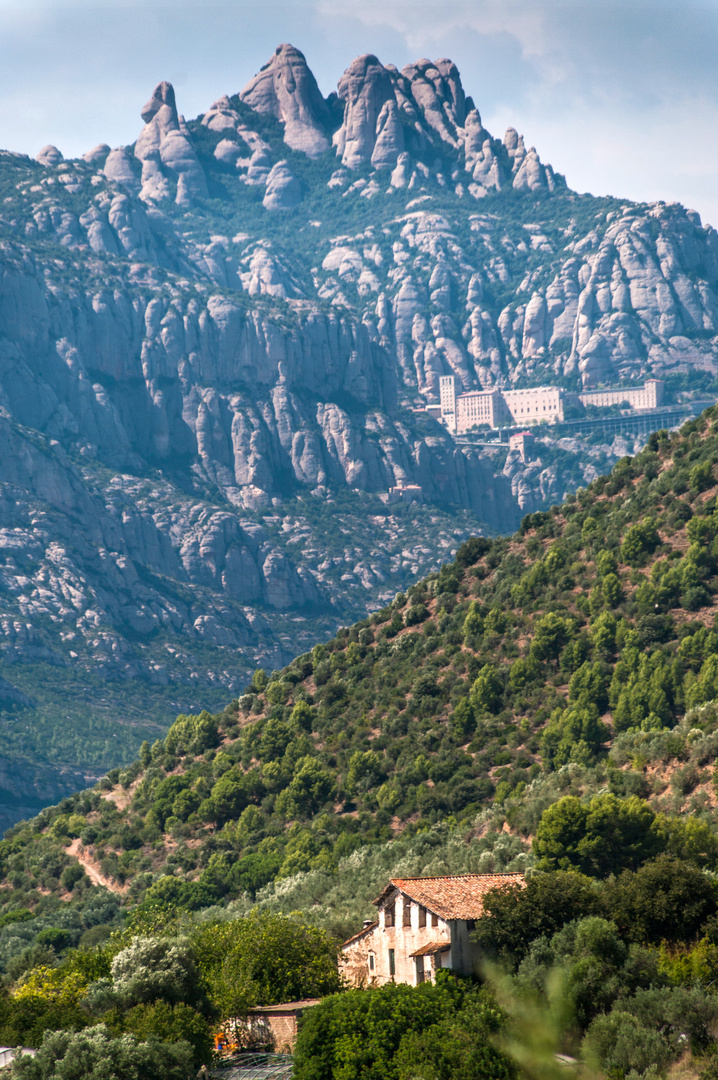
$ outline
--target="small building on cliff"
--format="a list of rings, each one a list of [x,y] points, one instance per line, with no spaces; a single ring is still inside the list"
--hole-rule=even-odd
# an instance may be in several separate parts
[[[476,920],[484,913],[483,900],[488,890],[514,885],[524,886],[525,880],[522,873],[506,873],[391,879],[374,903],[378,909],[378,920],[366,922],[363,929],[343,944],[339,969],[352,986],[377,986],[392,982],[417,985],[435,978],[437,969],[446,968],[461,974],[472,974],[480,957],[479,947],[470,939]]]

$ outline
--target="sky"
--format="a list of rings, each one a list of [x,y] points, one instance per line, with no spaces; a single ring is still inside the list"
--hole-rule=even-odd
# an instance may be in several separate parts
[[[46,143],[55,144],[68,157],[77,156],[102,142],[115,146],[133,142],[141,129],[140,109],[159,80],[173,81],[180,111],[189,119],[206,110],[221,94],[238,92],[283,41],[302,49],[326,96],[354,57],[368,51],[399,67],[421,57],[454,59],[489,131],[501,137],[506,127],[514,125],[575,190],[647,201],[679,202],[700,212],[705,223],[718,224],[718,0],[277,0],[0,0],[0,147],[35,155]]]

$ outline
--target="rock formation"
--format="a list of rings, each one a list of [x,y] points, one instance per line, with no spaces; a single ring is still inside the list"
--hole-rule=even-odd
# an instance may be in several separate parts
[[[190,205],[194,198],[206,195],[206,181],[188,132],[176,109],[174,89],[169,82],[163,81],[155,89],[152,96],[142,110],[141,115],[146,125],[135,143],[135,156],[142,164],[142,186],[140,197],[147,201],[160,201],[171,196],[170,180],[176,182],[175,201],[180,205]]]
[[[273,56],[255,77],[245,86],[240,95],[240,99],[260,114],[272,115],[284,124],[284,140],[291,149],[301,151],[311,156],[317,156],[329,149],[330,143],[327,134],[329,122],[329,113],[324,99],[302,53],[291,45],[285,44],[279,46]]]
[[[301,184],[291,171],[286,161],[280,161],[272,167],[266,178],[266,188],[263,203],[264,207],[269,210],[284,210],[293,208],[301,202],[303,196]]]

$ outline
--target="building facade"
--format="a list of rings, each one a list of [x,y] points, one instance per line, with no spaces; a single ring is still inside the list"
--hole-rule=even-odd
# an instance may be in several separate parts
[[[388,489],[388,503],[403,503],[407,504],[416,503],[423,503],[423,490],[421,486],[416,484],[399,484]]]
[[[515,452],[519,454],[523,463],[530,457],[534,444],[534,437],[528,430],[510,435],[508,440],[509,452]]]
[[[525,884],[523,873],[392,879],[374,902],[378,909],[378,920],[366,923],[361,931],[343,944],[339,970],[353,986],[376,986],[394,982],[416,985],[434,979],[439,969],[446,968],[461,974],[473,974],[480,957],[479,947],[470,939],[477,920],[483,913],[483,898],[490,889]]]
[[[456,393],[456,378],[452,375],[440,377],[440,418],[447,428],[455,434],[461,434],[483,425],[494,428],[517,425],[534,425],[543,422],[553,424],[563,422],[566,402],[570,400],[597,407],[604,407],[625,403],[638,411],[659,408],[663,400],[664,383],[657,379],[648,380],[642,387],[619,388],[585,391],[578,394],[567,394],[560,388],[547,386],[522,389],[497,389]],[[436,406],[428,406],[428,410],[436,411]]]
[[[517,424],[535,424],[544,421],[550,424],[564,421],[564,393],[561,389],[554,387],[537,387],[517,390],[506,390],[502,392],[504,402],[513,422]]]
[[[651,379],[646,381],[642,387],[616,388],[608,388],[581,392],[578,396],[582,404],[597,407],[606,407],[626,403],[636,410],[642,410],[659,408],[663,402],[664,388],[664,381],[656,379]]]

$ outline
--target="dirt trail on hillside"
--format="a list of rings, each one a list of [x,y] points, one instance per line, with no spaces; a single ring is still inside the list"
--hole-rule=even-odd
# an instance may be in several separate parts
[[[88,856],[86,852],[80,850],[81,844],[80,838],[75,838],[66,850],[67,854],[77,859],[94,885],[102,886],[119,895],[123,895],[130,889],[128,884],[123,885],[103,874],[99,863]]]

